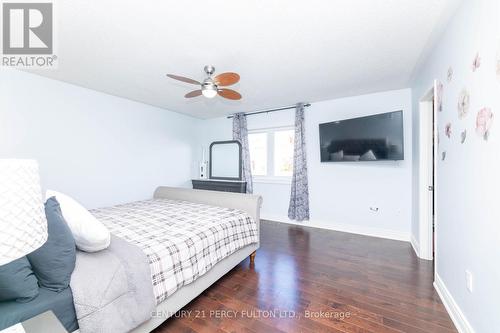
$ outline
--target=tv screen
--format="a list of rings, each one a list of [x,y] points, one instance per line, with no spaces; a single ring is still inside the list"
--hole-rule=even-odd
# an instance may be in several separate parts
[[[401,111],[387,113],[320,124],[319,126],[320,138],[321,162],[373,161],[390,160],[404,160],[403,119],[403,112]]]

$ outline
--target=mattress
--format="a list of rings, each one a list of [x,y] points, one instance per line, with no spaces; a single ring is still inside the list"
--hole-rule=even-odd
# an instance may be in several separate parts
[[[153,288],[157,304],[163,301],[184,285],[191,283],[207,272],[217,263],[243,247],[258,242],[257,222],[246,213],[235,209],[211,206],[192,202],[163,199],[153,199],[104,208],[91,210],[92,214],[107,226],[113,234],[141,248],[148,257],[150,265]]]
[[[39,295],[32,301],[25,303],[19,303],[15,301],[0,302],[0,330],[31,318],[46,311],[51,310],[68,332],[74,332],[78,327],[73,301],[72,293],[70,288],[66,288],[60,292],[56,292],[40,288],[39,291]]]

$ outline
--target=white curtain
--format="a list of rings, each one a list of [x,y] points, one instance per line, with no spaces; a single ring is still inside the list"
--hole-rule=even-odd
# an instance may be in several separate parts
[[[233,139],[237,140],[241,143],[242,147],[242,180],[246,182],[246,193],[253,193],[253,184],[252,180],[249,148],[247,123],[246,116],[242,113],[236,113],[233,118]]]
[[[288,217],[293,220],[301,221],[305,220],[309,220],[309,201],[308,184],[307,167],[306,148],[305,135],[304,112],[304,105],[301,103],[296,106],[295,123],[294,156],[293,171],[290,200],[288,212]]]

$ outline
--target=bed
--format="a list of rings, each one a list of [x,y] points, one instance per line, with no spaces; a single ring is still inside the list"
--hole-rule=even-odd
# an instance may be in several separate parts
[[[262,200],[260,196],[243,194],[165,187],[159,187],[154,194],[153,199],[94,210],[90,212],[107,226],[116,239],[110,248],[99,254],[80,253],[77,257],[77,266],[72,277],[71,287],[74,294],[77,317],[82,332],[100,330],[115,331],[150,332],[192,300],[230,270],[250,255],[252,262],[259,247],[259,213]],[[138,316],[129,321],[127,311],[134,315],[143,310],[142,317]],[[148,262],[141,276],[139,268],[144,262]],[[92,272],[94,267],[104,267],[98,274]],[[153,292],[141,291],[148,283]],[[112,277],[114,282],[106,282],[106,276]],[[121,278],[117,275],[118,268],[122,270]],[[145,270],[150,274],[145,283]],[[149,303],[151,297],[154,301],[153,305]],[[105,317],[107,324],[102,324]]]
[[[259,247],[261,197],[254,195],[165,187],[159,187],[154,194],[153,199],[90,211],[112,231],[112,242],[108,249],[94,253],[77,252],[76,266],[71,279],[70,287],[58,293],[40,289],[40,295],[30,303],[0,302],[0,327],[7,327],[49,310],[53,312],[69,332],[73,332],[79,325],[81,333],[94,332],[150,332],[196,297],[226,273],[248,257],[253,261],[255,257],[255,252]]]

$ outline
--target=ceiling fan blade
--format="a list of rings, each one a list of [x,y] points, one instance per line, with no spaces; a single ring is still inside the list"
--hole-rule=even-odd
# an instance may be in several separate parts
[[[214,78],[214,82],[219,86],[227,86],[232,85],[236,83],[240,80],[240,78],[239,74],[232,72],[225,72],[227,73],[222,73],[218,75]]]
[[[191,98],[196,97],[202,95],[202,90],[195,90],[193,91],[192,91],[188,93],[183,97],[187,98]]]
[[[195,80],[181,76],[171,74],[167,74],[167,76],[173,79],[181,81],[187,83],[201,85],[201,83]]]
[[[235,91],[230,89],[223,88],[218,90],[218,94],[223,97],[227,99],[235,100],[239,100],[243,97],[239,93]]]

